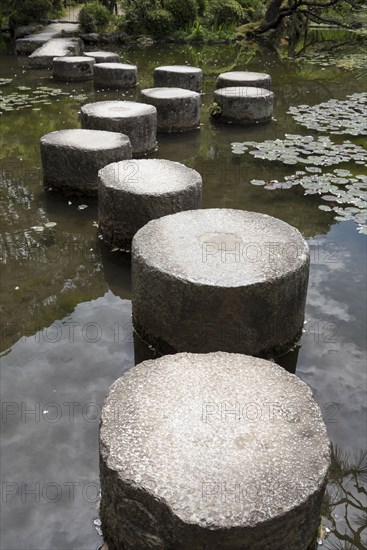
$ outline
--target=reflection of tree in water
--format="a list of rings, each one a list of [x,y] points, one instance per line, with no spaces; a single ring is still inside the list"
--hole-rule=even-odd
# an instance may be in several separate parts
[[[331,533],[324,543],[324,547],[329,550],[364,550],[367,546],[367,492],[366,488],[367,482],[367,450],[362,450],[351,453],[343,451],[336,446],[332,445],[330,478],[323,506],[323,514],[331,523]]]

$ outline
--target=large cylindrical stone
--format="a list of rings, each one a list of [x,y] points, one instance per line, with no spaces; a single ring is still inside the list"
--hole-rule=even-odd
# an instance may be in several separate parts
[[[251,87],[264,88],[270,90],[271,88],[271,79],[270,75],[263,73],[252,72],[242,71],[236,71],[232,72],[220,73],[216,82],[216,88],[231,87],[236,87],[240,86]]]
[[[144,362],[128,371],[112,385],[102,410],[100,428],[101,517],[103,534],[109,550],[171,549],[178,550],[308,550],[316,536],[330,463],[330,445],[320,410],[306,384],[274,363],[243,355],[217,352],[210,354],[178,354]]]
[[[173,66],[163,66],[159,67],[154,70],[154,85],[157,87],[174,87],[188,89],[197,92],[201,92],[202,86],[202,70],[196,67],[192,67],[184,65],[175,65]]]
[[[215,119],[222,122],[232,123],[230,122],[245,124],[257,122],[265,122],[271,120],[273,111],[274,97],[274,93],[266,89],[251,87],[230,87],[217,89],[214,93],[214,101],[219,105],[221,112]]]
[[[55,57],[53,60],[53,78],[58,80],[71,81],[84,81],[93,79],[93,69],[95,62],[93,58],[82,56],[69,57],[65,56],[66,57]]]
[[[141,97],[144,102],[155,106],[157,110],[158,122],[158,131],[165,132],[182,132],[197,129],[200,123],[200,118],[201,96],[197,93],[187,89],[166,87],[164,88],[154,88],[142,90]]]
[[[137,67],[129,64],[115,63],[106,63],[99,63],[94,66],[94,80],[97,85],[114,88],[127,88],[136,86],[137,82]]]
[[[195,352],[228,351],[266,357],[277,356],[285,352],[297,342],[302,333],[309,269],[309,248],[298,230],[278,219],[258,213],[227,209],[208,209],[175,214],[150,222],[135,234],[132,246],[132,294],[134,327],[142,338],[161,353],[185,351]]]
[[[111,164],[102,169],[99,173],[100,182],[98,195],[99,227],[103,238],[109,245],[130,251],[132,237],[142,227],[151,220],[181,211],[201,208],[201,196],[202,180],[199,173],[177,162],[160,159],[143,159],[141,160],[127,161]]]
[[[129,136],[131,143],[134,156],[142,156],[154,152],[156,148],[157,116],[157,111],[154,106],[130,101],[103,101],[84,105],[81,109],[81,123],[83,128],[120,132]]]
[[[97,51],[93,51],[91,52],[86,52],[85,54],[86,56],[94,58],[96,64],[103,63],[110,63],[119,62],[119,56],[117,53],[111,52]]]
[[[40,141],[41,156],[42,162],[44,183],[65,193],[79,193],[96,195],[98,187],[98,171],[109,163],[131,158],[132,154],[130,141],[128,137],[119,133],[89,130],[71,129],[52,132],[43,136]]]

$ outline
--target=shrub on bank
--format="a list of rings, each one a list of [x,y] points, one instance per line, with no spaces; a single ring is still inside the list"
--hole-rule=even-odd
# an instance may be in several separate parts
[[[111,19],[111,14],[108,9],[97,0],[86,4],[81,10],[79,14],[79,21],[81,29],[84,33],[92,33],[101,31],[105,29],[109,23]]]
[[[237,25],[243,21],[245,14],[244,10],[240,4],[235,0],[212,0],[208,6],[209,14],[215,25],[223,27]]]
[[[5,11],[9,14],[9,25],[11,29],[32,23],[41,23],[49,18],[58,16],[61,12],[62,8],[62,4],[61,0],[24,0],[20,2],[13,1],[4,2]]]
[[[174,29],[177,30],[187,29],[191,27],[195,23],[198,13],[198,7],[197,0],[162,0],[162,5],[171,15],[173,19]]]

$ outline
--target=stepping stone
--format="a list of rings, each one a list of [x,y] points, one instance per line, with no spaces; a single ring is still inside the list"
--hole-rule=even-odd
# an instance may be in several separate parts
[[[61,37],[65,38],[65,35],[69,36],[77,33],[79,29],[79,25],[74,23],[73,24],[63,23],[52,23],[44,28],[41,32],[25,36],[24,38],[20,38],[16,40],[16,53],[22,55],[29,55],[41,46],[52,39]]]
[[[161,87],[163,88],[154,88],[146,89],[141,91],[141,100],[152,105],[157,108],[158,124],[158,131],[163,132],[180,132],[199,129],[200,119],[201,95],[195,92],[181,88]]]
[[[115,63],[105,62],[107,63],[99,63],[94,66],[94,78],[95,84],[108,88],[128,88],[136,86],[137,82],[137,67],[129,64]]]
[[[184,210],[196,209],[201,207],[201,198],[202,180],[199,173],[177,162],[160,159],[139,160],[118,162],[105,167],[99,173],[100,182],[98,194],[99,226],[103,240],[111,246],[129,251],[131,247],[131,241],[135,233],[149,221],[163,216]]]
[[[118,54],[113,52],[95,51],[91,51],[93,52],[86,52],[85,54],[86,56],[94,58],[96,64],[103,63],[110,63],[119,62],[120,58]]]
[[[37,69],[51,69],[53,66],[53,60],[55,57],[70,56],[77,56],[83,54],[83,44],[80,39],[72,38],[57,38],[50,40],[42,46],[34,51],[28,58],[27,63],[30,68]]]
[[[132,368],[112,384],[101,411],[100,434],[101,527],[109,550],[164,549],[209,550],[307,550],[316,538],[330,463],[330,444],[320,410],[306,384],[274,363],[245,355],[218,352],[207,354],[178,354],[144,362]],[[165,246],[166,242],[157,242],[156,247]]]
[[[307,244],[297,229],[280,220],[264,214],[228,209],[207,209],[179,213],[151,221],[135,234],[132,245],[132,295],[134,327],[139,336],[160,353],[227,351],[265,357],[276,357],[284,353],[297,343],[302,333],[309,271],[309,250]]]
[[[85,81],[93,79],[94,73],[93,69],[95,62],[94,58],[89,58],[85,56],[76,56],[70,57],[64,56],[66,57],[56,57],[53,61],[53,78],[57,80],[68,81]]]
[[[81,124],[83,128],[103,130],[122,133],[128,135],[132,146],[133,156],[144,156],[156,150],[157,112],[155,107],[141,103],[126,101],[103,101],[87,104],[81,107]]]
[[[154,71],[154,87],[171,87],[188,89],[197,92],[201,92],[202,86],[202,71],[200,68],[183,65],[174,65],[170,66],[157,67]]]
[[[98,171],[105,166],[113,162],[131,158],[131,145],[127,136],[118,133],[90,130],[71,129],[52,132],[41,137],[40,143],[43,172],[44,184],[67,194],[71,193],[96,195],[98,187]]]
[[[216,88],[231,87],[236,87],[241,86],[262,88],[266,89],[271,90],[271,79],[270,75],[263,73],[252,72],[242,71],[236,71],[232,72],[220,73],[216,82]]]
[[[216,121],[228,123],[247,124],[259,122],[266,122],[271,120],[273,111],[274,97],[273,92],[261,88],[251,87],[229,87],[217,89],[214,93],[214,100],[218,105],[221,110],[220,114],[215,117]]]

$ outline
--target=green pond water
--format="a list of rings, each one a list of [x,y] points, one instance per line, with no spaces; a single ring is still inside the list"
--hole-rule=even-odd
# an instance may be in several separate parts
[[[366,479],[366,341],[366,236],[358,233],[355,222],[335,220],[335,212],[318,209],[323,202],[319,195],[305,195],[302,186],[268,190],[250,180],[280,180],[301,168],[266,161],[247,154],[232,154],[232,142],[284,139],[286,134],[319,137],[319,133],[299,125],[288,112],[290,106],[313,105],[367,90],[359,69],[350,70],[322,61],[296,62],[281,59],[270,50],[251,51],[233,46],[162,45],[121,51],[123,60],[139,65],[139,89],[125,92],[95,89],[93,83],[67,84],[54,83],[49,72],[27,70],[22,59],[5,50],[1,57],[0,79],[6,79],[0,89],[7,108],[0,117],[1,127],[0,169],[1,189],[2,323],[1,327],[2,455],[2,522],[1,547],[5,550],[93,550],[101,544],[98,520],[98,415],[109,384],[134,364],[134,342],[131,321],[130,259],[105,249],[97,235],[97,204],[91,199],[63,198],[43,188],[39,148],[40,137],[50,131],[79,127],[79,110],[84,103],[108,99],[138,99],[140,88],[151,87],[154,66],[186,63],[202,67],[205,75],[201,130],[185,135],[160,136],[156,157],[180,161],[201,172],[203,179],[203,207],[242,208],[275,216],[299,228],[311,247],[311,268],[306,310],[305,330],[299,347],[278,361],[309,384],[322,411],[332,443],[338,448],[323,512],[327,529],[324,548],[364,548],[366,501],[362,487]],[[212,101],[215,80],[219,72],[244,69],[271,73],[276,100],[273,122],[249,127],[220,126],[211,122],[207,111]],[[345,162],[333,168],[350,170],[353,174],[366,175],[366,166]],[[347,139],[367,149],[365,136],[330,136],[337,144]],[[146,351],[136,350],[137,358]]]

